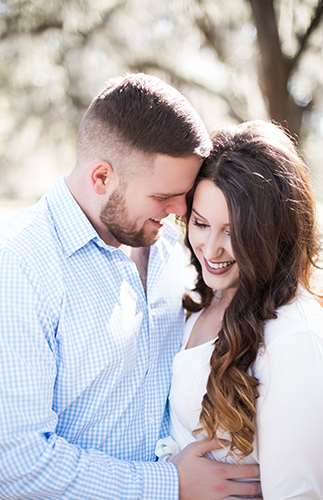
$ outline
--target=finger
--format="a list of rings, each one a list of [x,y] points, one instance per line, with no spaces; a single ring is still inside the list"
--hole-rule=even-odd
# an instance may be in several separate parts
[[[202,456],[211,451],[216,449],[223,448],[223,444],[222,446],[219,441],[215,438],[211,439],[205,439],[192,444],[191,446],[194,446],[195,450],[197,456]]]
[[[223,470],[224,474],[227,479],[238,480],[242,478],[250,478],[259,479],[260,476],[259,465],[255,464],[223,464]]]
[[[241,499],[245,498],[249,500],[256,500],[263,499],[263,497],[261,496],[252,497],[248,496],[238,496],[240,497],[234,496],[228,496],[230,497],[226,497],[225,496],[226,500],[243,500]]]
[[[255,498],[261,498],[262,493],[261,492],[261,486],[259,482],[245,482],[227,481],[231,483],[228,487],[228,491],[229,495],[234,496],[238,496],[243,498],[245,497],[250,498],[248,497]]]
[[[263,500],[263,496],[261,495],[252,497],[248,496],[247,496],[241,495],[243,496],[229,496],[225,497],[225,500],[241,500],[245,498],[245,499],[252,500]]]

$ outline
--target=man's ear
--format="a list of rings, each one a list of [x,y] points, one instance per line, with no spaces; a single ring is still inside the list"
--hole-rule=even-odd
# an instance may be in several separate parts
[[[114,172],[112,165],[110,163],[101,161],[103,162],[98,163],[92,168],[91,177],[92,184],[95,191],[98,195],[106,194],[109,187],[109,182],[111,185],[111,178]]]

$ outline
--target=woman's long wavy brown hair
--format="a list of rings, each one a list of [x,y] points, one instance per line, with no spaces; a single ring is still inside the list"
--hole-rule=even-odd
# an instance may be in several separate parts
[[[308,169],[298,154],[293,142],[283,130],[270,122],[253,121],[225,130],[221,130],[213,135],[213,153],[203,164],[195,185],[202,179],[210,179],[223,193],[227,202],[231,226],[232,247],[240,272],[237,292],[225,312],[222,327],[211,358],[211,370],[202,404],[200,423],[210,437],[216,436],[218,429],[231,433],[231,451],[243,457],[252,452],[255,433],[256,402],[258,380],[251,374],[250,369],[264,340],[264,325],[267,320],[276,318],[276,309],[294,299],[299,284],[310,290],[309,278],[319,252],[319,241],[314,214],[314,202],[309,183]],[[197,272],[195,291],[201,300],[195,302],[189,294],[184,297],[184,307],[190,312],[195,312],[209,305],[214,293],[203,281],[200,263],[195,256],[189,243],[189,235],[186,235],[186,243],[191,252],[191,261]],[[193,195],[188,198],[188,216],[192,209]]]

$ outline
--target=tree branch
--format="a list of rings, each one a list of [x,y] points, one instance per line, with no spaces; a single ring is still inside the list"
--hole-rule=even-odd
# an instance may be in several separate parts
[[[84,41],[86,41],[91,37],[94,32],[97,33],[98,30],[100,30],[105,27],[110,18],[121,8],[125,6],[127,0],[118,0],[109,8],[103,13],[99,21],[93,25],[91,27],[87,32],[79,30],[78,33],[83,37]]]
[[[195,23],[201,33],[204,37],[204,39],[208,47],[210,47],[217,55],[219,59],[223,62],[225,62],[225,52],[222,41],[222,38],[219,34],[219,30],[215,24],[213,20],[209,15],[205,7],[203,0],[197,0],[196,3],[199,9],[199,13],[195,17]]]
[[[39,35],[51,29],[64,30],[64,23],[62,19],[54,19],[50,18],[41,20],[37,25],[28,27],[24,31],[18,26],[19,20],[22,14],[19,12],[6,18],[6,29],[0,35],[0,39],[4,39],[10,37],[15,36],[24,32],[35,35]],[[107,22],[115,13],[118,10],[126,4],[126,0],[118,0],[103,13],[100,19],[89,28],[89,30],[85,31],[78,30],[78,34],[86,41],[91,37],[93,33],[105,27]]]
[[[219,98],[224,101],[228,108],[228,114],[233,120],[239,123],[247,119],[246,115],[240,110],[237,102],[237,98],[233,96],[229,96],[227,91],[224,93],[212,89],[203,83],[193,79],[187,78],[180,74],[174,69],[168,66],[153,60],[145,60],[143,61],[137,61],[129,64],[128,67],[131,71],[149,72],[150,71],[159,71],[167,75],[176,87],[183,87],[185,86],[197,89],[213,97]]]
[[[274,5],[274,0],[249,0],[257,31],[257,36],[260,56],[258,61],[259,67],[259,83],[270,117],[280,123],[284,123],[288,118],[288,109],[290,97],[288,91],[289,61],[282,51],[278,29],[278,25]]]
[[[42,33],[50,29],[57,29],[62,30],[63,28],[63,22],[60,20],[48,20],[44,21],[38,25],[28,30],[28,33],[35,34],[37,35]]]
[[[315,9],[310,23],[307,29],[303,34],[303,35],[299,37],[299,47],[295,55],[292,59],[290,63],[290,72],[294,71],[302,55],[306,50],[310,37],[315,30],[319,26],[323,13],[323,0],[319,0],[318,4],[317,4]]]

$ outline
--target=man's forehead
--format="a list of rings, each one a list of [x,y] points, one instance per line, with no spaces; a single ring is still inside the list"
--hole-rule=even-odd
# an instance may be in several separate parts
[[[173,175],[168,175],[163,173],[159,176],[155,176],[150,179],[148,177],[147,181],[147,189],[148,187],[153,195],[160,196],[178,196],[186,194],[189,190],[193,187],[196,175],[191,173],[186,174],[184,173],[181,175],[177,173]]]
[[[150,162],[145,162],[144,168],[138,168],[136,174],[132,175],[133,185],[133,190],[137,186],[146,190],[151,195],[166,197],[185,195],[192,187],[202,161],[198,156],[194,155],[178,158],[165,155],[155,155],[155,157],[150,159]]]

